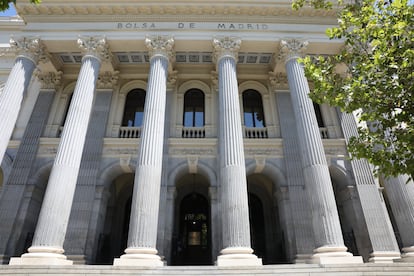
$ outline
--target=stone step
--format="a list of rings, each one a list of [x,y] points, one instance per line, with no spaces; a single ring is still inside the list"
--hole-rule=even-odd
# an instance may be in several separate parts
[[[174,275],[195,275],[199,276],[210,275],[227,275],[231,276],[236,275],[255,275],[259,276],[282,275],[312,276],[323,275],[345,276],[372,275],[392,275],[399,276],[410,275],[414,276],[414,263],[403,263],[379,264],[365,263],[367,264],[345,265],[328,265],[306,264],[278,265],[268,265],[260,267],[241,268],[241,267],[226,268],[213,266],[170,266],[158,268],[128,267],[117,267],[106,265],[85,265],[61,266],[16,266],[0,265],[0,276],[11,275],[22,275],[26,276],[31,275],[70,276],[103,275],[149,275],[153,276]]]

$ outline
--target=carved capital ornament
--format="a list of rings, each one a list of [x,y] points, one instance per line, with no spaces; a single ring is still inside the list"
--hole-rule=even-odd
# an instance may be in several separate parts
[[[92,56],[102,61],[109,61],[111,57],[111,53],[110,51],[107,43],[105,37],[84,37],[80,36],[77,42],[79,47],[84,55],[85,56]]]
[[[212,43],[214,51],[213,52],[213,62],[217,64],[220,59],[224,57],[229,57],[233,58],[237,63],[238,59],[238,52],[240,49],[241,44],[241,40],[240,38],[230,37],[224,37],[222,38],[214,38]]]
[[[17,53],[17,57],[21,56],[29,59],[35,64],[37,65],[39,61],[43,62],[47,62],[49,60],[49,56],[44,45],[43,45],[39,37],[23,37],[17,38],[11,37],[9,42],[12,49]]]
[[[306,49],[308,44],[309,44],[308,41],[303,41],[296,39],[291,39],[287,40],[281,40],[280,45],[279,59],[284,61],[287,62],[291,59],[302,58],[305,54]]]
[[[145,44],[148,50],[150,58],[154,57],[155,56],[161,56],[166,57],[168,58],[170,62],[174,62],[174,60],[175,54],[173,49],[174,45],[174,39],[171,37],[160,36],[157,36],[153,37],[147,37],[145,40]]]

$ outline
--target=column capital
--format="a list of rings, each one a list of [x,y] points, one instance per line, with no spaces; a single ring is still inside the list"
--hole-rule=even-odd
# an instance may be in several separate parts
[[[295,39],[288,39],[286,40],[281,40],[280,45],[279,60],[283,60],[287,63],[290,59],[303,57],[305,53],[307,46],[310,43],[307,41]]]
[[[38,37],[21,37],[17,38],[11,37],[9,41],[11,47],[17,54],[17,56],[21,56],[30,59],[33,63],[37,65],[39,61],[46,62],[49,60],[49,56],[44,45]]]
[[[62,72],[60,71],[56,72],[43,72],[45,73],[40,72],[36,73],[36,75],[41,85],[41,88],[44,89],[50,90],[54,90],[61,84],[61,80]]]
[[[110,60],[111,56],[111,53],[105,37],[101,36],[91,37],[93,36],[79,36],[78,40],[77,41],[78,45],[82,52],[84,56],[92,56],[100,60],[101,61],[106,61]]]
[[[156,36],[152,37],[146,37],[145,42],[145,44],[149,52],[150,59],[151,58],[155,56],[163,56],[169,59],[170,64],[174,61],[175,55],[173,47],[174,47],[174,40],[172,37],[162,36]]]
[[[236,37],[224,37],[220,38],[214,38],[212,43],[214,48],[213,53],[213,62],[217,64],[220,59],[224,57],[229,57],[233,58],[237,63],[238,59],[238,52],[240,48],[241,44],[241,39]]]
[[[99,75],[97,81],[97,88],[100,89],[111,89],[117,84],[119,76],[119,71],[106,71],[100,74]]]

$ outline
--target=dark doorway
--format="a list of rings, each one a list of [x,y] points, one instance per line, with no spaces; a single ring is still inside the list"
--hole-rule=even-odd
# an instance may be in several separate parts
[[[108,200],[108,204],[106,210],[105,222],[101,233],[99,236],[96,259],[95,264],[112,264],[114,259],[120,257],[124,252],[127,246],[128,233],[131,209],[133,182],[134,174],[126,174],[117,178],[111,187],[110,192],[111,195]]]
[[[200,194],[196,193],[193,193],[183,198],[179,206],[179,225],[178,230],[173,241],[172,262],[173,265],[212,265],[211,248],[210,217],[208,200]]]
[[[263,206],[261,200],[255,195],[249,192],[248,196],[249,204],[249,217],[250,227],[251,245],[253,249],[255,254],[265,262],[266,257],[265,232],[265,225],[263,213]]]

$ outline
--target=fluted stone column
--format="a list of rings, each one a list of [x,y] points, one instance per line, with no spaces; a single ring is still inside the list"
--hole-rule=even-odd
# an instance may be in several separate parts
[[[30,205],[26,203],[33,195],[33,191],[30,187],[29,181],[32,177],[32,169],[35,167],[40,138],[44,130],[56,90],[60,83],[60,74],[49,72],[47,73],[38,75],[38,81],[34,88],[40,90],[30,118],[26,126],[15,157],[12,166],[9,177],[3,191],[0,195],[0,264],[9,260],[9,256],[13,256],[16,251],[20,251],[19,238],[24,235],[24,229],[30,228],[34,229],[35,225],[30,225],[28,228],[28,223],[19,223],[20,217],[25,217],[31,212]]]
[[[166,106],[166,90],[169,60],[173,57],[173,48],[174,42],[173,38],[157,37],[152,38],[147,38],[145,42],[149,51],[150,59],[150,69],[145,104],[141,138],[135,176],[127,248],[124,255],[114,260],[114,266],[163,266],[161,259],[157,254],[156,244],[162,167],[164,135],[165,110]]]
[[[79,75],[65,124],[49,179],[32,244],[27,253],[18,258],[11,258],[10,265],[71,265],[72,261],[67,260],[64,254],[63,245],[65,237],[78,175],[87,129],[94,99],[95,87],[102,59],[107,59],[109,54],[105,39],[101,38],[86,37],[84,38],[79,38],[78,43],[84,54]]]
[[[247,184],[245,166],[244,148],[242,134],[242,128],[237,79],[236,72],[236,64],[238,52],[241,44],[241,40],[227,37],[220,39],[213,39],[214,55],[214,60],[217,65],[218,72],[219,92],[219,144],[221,199],[222,213],[223,239],[223,247],[217,260],[217,266],[244,266],[261,265],[263,262],[254,255],[250,243],[249,212],[248,203]]]
[[[313,217],[312,221],[315,237],[316,248],[310,262],[319,263],[353,263],[358,262],[362,263],[362,257],[354,257],[349,253],[344,245],[334,194],[324,150],[312,102],[308,96],[309,92],[309,86],[302,66],[298,61],[306,47],[307,43],[293,39],[288,41],[281,41],[281,57],[285,59],[285,63],[288,80],[296,123],[299,146],[302,158],[302,167],[306,186],[309,190]]]
[[[0,159],[0,164],[3,159],[6,150],[16,122],[20,110],[23,97],[29,85],[33,72],[37,65],[38,61],[45,58],[45,50],[39,38],[23,38],[17,39],[10,39],[10,44],[12,49],[17,52],[17,56],[2,93],[0,95]]]
[[[356,159],[350,161],[354,178],[356,191],[357,191],[362,211],[363,217],[369,237],[369,242],[372,248],[370,255],[369,261],[377,263],[391,263],[396,259],[400,259],[400,254],[398,246],[384,201],[379,191],[379,187],[375,180],[371,167],[366,159]],[[356,120],[352,114],[344,113],[337,109],[338,116],[346,142],[348,143],[350,138],[358,135]],[[412,237],[413,227],[408,231]]]
[[[392,177],[384,179],[384,185],[394,217],[401,239],[403,247],[401,256],[403,262],[414,262],[414,190],[414,183],[412,179],[407,183],[408,177],[407,175],[401,175],[397,177]]]

